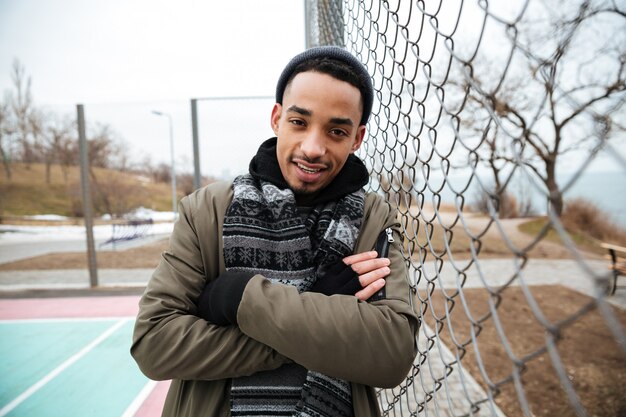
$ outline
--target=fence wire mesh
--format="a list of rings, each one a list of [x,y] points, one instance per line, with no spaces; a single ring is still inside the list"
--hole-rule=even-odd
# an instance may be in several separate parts
[[[591,199],[599,191],[596,203],[623,214],[626,171],[624,128],[626,41],[624,3],[605,1],[536,1],[490,2],[478,0],[416,1],[403,0],[365,1],[308,0],[310,46],[329,44],[343,45],[361,59],[373,76],[376,98],[366,140],[359,153],[371,169],[371,190],[385,194],[392,205],[397,206],[405,237],[404,252],[421,326],[417,340],[418,354],[412,371],[401,386],[378,392],[384,415],[487,416],[626,415],[626,350],[624,296],[619,290],[611,296],[616,277],[593,239],[585,244],[567,222],[569,196],[582,194]],[[589,183],[596,166],[612,166],[613,172]],[[595,237],[624,245],[624,234],[615,226],[615,235]],[[534,222],[514,218],[533,214]],[[523,234],[517,227],[535,224]]]

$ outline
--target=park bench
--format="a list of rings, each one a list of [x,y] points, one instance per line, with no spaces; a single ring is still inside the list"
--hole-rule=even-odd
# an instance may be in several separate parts
[[[145,237],[151,231],[153,223],[153,219],[148,219],[146,220],[143,219],[139,220],[130,220],[119,223],[112,223],[112,231],[111,238],[101,244],[101,245],[112,244],[114,248],[116,242],[127,241]]]
[[[618,287],[618,278],[621,276],[626,276],[626,247],[619,246],[617,245],[604,242],[600,242],[600,246],[608,251],[608,257],[612,263],[608,266],[613,272],[613,281],[610,290],[609,294],[612,295],[615,293]]]

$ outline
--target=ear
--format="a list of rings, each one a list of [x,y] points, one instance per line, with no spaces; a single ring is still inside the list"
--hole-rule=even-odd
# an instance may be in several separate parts
[[[275,103],[272,110],[271,115],[271,127],[277,137],[278,134],[279,127],[279,123],[282,113],[282,105],[278,103]]]
[[[360,125],[357,130],[355,140],[353,144],[351,149],[351,153],[353,153],[357,151],[360,147],[363,141],[366,131],[366,126],[364,125]]]

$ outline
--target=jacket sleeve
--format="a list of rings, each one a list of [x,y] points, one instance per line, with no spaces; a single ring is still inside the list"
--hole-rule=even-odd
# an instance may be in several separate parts
[[[179,206],[179,216],[170,239],[170,249],[165,252],[140,301],[138,316],[135,325],[131,353],[144,374],[153,380],[176,379],[188,379],[213,380],[248,375],[259,371],[274,369],[290,361],[270,347],[245,335],[235,326],[217,326],[195,316],[197,299],[209,275],[213,279],[219,272],[218,260],[219,254],[215,241],[219,240],[219,213],[202,213],[203,219],[207,216],[210,224],[195,225],[193,207],[203,206],[197,203],[198,195],[183,198]],[[200,240],[197,227],[214,230],[199,235],[204,239],[214,239],[207,250]],[[205,265],[209,265],[213,271],[205,271]]]
[[[377,233],[366,232],[370,237],[358,251],[371,249],[379,232],[389,225],[394,227],[395,243],[390,247],[391,273],[387,278],[386,299],[370,303],[360,301],[354,296],[339,295],[327,296],[316,293],[298,293],[294,287],[271,283],[261,276],[254,276],[246,287],[237,314],[240,329],[249,336],[273,348],[306,368],[349,381],[384,388],[394,387],[401,383],[411,368],[417,351],[415,337],[418,327],[418,320],[411,304],[411,290],[408,284],[406,264],[401,253],[399,226],[393,212],[388,212],[385,223],[373,228]]]

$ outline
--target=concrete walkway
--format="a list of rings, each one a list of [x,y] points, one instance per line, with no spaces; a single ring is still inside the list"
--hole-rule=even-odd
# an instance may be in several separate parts
[[[458,281],[465,275],[464,288],[483,288],[487,286],[493,288],[509,285],[515,286],[524,284],[529,286],[540,285],[562,285],[569,288],[594,298],[599,295],[598,291],[606,285],[610,276],[608,261],[598,260],[591,260],[579,261],[562,259],[558,260],[540,259],[530,259],[525,265],[521,266],[512,258],[504,259],[481,259],[477,262],[470,264],[469,260],[458,261],[454,264],[446,261],[438,274],[436,270],[436,265],[432,262],[421,265],[419,269],[424,279],[419,279],[420,283],[431,281],[435,282],[438,288],[454,288],[459,285]],[[626,289],[618,289],[615,295],[608,297],[607,301],[620,308],[626,309]],[[417,276],[412,279],[417,282]]]
[[[32,270],[10,271],[0,271],[0,291],[48,290],[57,289],[85,289],[89,288],[90,278],[88,269],[60,269],[58,270]],[[154,269],[98,269],[98,285],[104,288],[117,287],[145,287]]]

